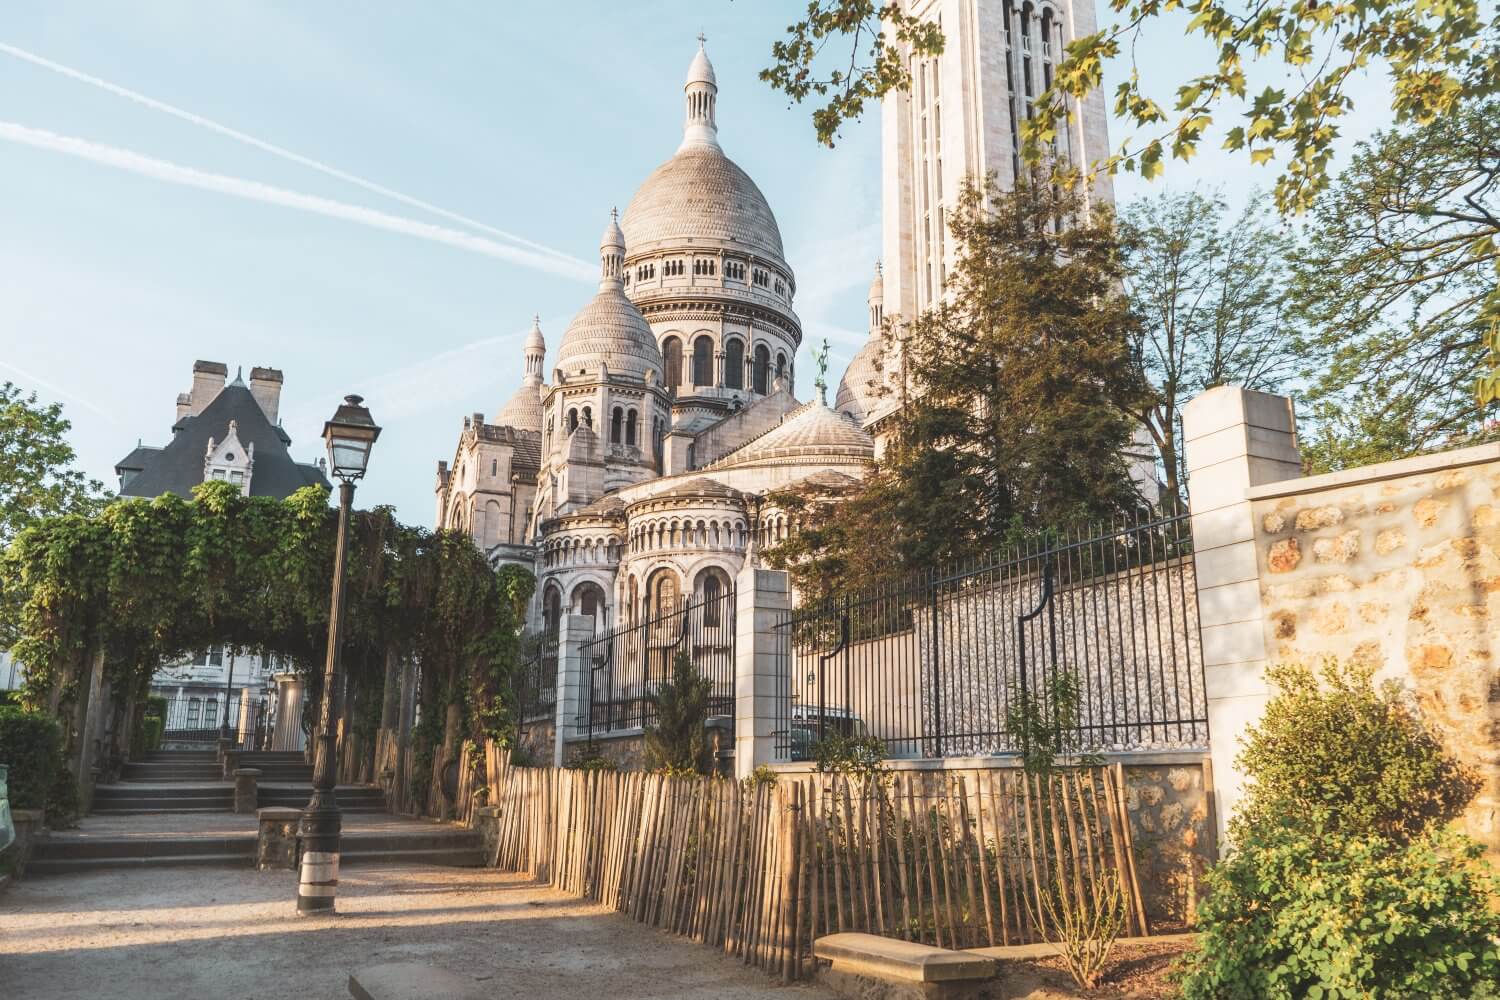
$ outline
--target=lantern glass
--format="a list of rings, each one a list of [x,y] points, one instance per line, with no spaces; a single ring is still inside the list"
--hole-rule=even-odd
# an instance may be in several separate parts
[[[351,395],[346,398],[333,417],[325,423],[324,433],[331,473],[337,478],[346,482],[360,479],[366,473],[370,451],[381,430],[373,421],[360,396]]]

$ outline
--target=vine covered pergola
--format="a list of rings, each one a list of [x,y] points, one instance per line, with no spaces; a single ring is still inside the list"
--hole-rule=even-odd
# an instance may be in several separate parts
[[[307,487],[284,499],[246,496],[226,482],[207,482],[186,498],[169,494],[154,499],[120,498],[94,513],[52,517],[18,535],[0,565],[0,639],[27,668],[23,703],[70,720],[97,663],[119,718],[127,718],[142,703],[157,667],[214,644],[282,657],[307,680],[309,713],[320,699],[338,518],[323,487]],[[509,680],[520,654],[520,632],[534,580],[528,572],[512,567],[495,572],[466,535],[403,526],[386,506],[353,513],[350,530],[344,650],[346,736],[367,737],[378,724],[391,662],[420,665],[420,723],[415,732],[418,782],[429,772],[435,747],[442,740],[502,736],[509,713]]]

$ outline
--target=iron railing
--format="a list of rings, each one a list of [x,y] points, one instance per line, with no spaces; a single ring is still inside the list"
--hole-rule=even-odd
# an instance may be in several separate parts
[[[558,659],[558,645],[555,637],[537,638],[535,649],[522,664],[513,679],[515,703],[517,708],[518,721],[525,722],[550,717],[555,714]]]
[[[615,731],[644,729],[657,722],[656,694],[672,675],[674,657],[681,651],[690,658],[698,674],[710,681],[709,716],[732,716],[734,703],[735,639],[735,592],[729,588],[716,595],[679,601],[675,609],[608,631],[580,648],[589,671],[584,681],[581,711],[576,720],[577,731],[590,737]]]
[[[229,698],[226,714],[224,691],[167,697],[164,709],[148,706],[148,714],[156,715],[160,711],[163,724],[161,745],[203,744],[212,746],[222,736],[227,735],[233,746],[245,749],[257,749],[265,742],[269,704],[266,696],[252,696],[245,708],[240,708],[244,690],[239,688]],[[223,725],[227,716],[228,726]]]
[[[1018,752],[1032,731],[1061,730],[1070,749],[1093,751],[1205,746],[1208,732],[1189,518],[1179,514],[1068,532],[872,592],[852,593],[813,607],[795,608],[780,624],[776,754],[780,760],[808,759],[816,743],[831,733],[875,736],[895,757],[944,757]],[[1059,716],[1059,694],[1075,708]],[[1035,717],[1031,726],[1020,722],[1025,705]]]

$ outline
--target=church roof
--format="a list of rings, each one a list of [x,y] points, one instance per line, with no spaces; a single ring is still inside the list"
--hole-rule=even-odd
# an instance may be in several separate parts
[[[719,469],[755,464],[781,458],[848,457],[874,461],[874,440],[849,416],[831,409],[819,401],[813,401],[788,414],[779,425],[713,464],[710,468]]]
[[[835,399],[835,409],[862,423],[890,406],[890,398],[881,394],[880,390],[884,380],[884,374],[879,367],[883,352],[883,342],[877,337],[870,337],[851,360],[837,388]]]
[[[223,442],[233,421],[242,446],[254,445],[254,462],[250,478],[250,495],[284,497],[307,485],[330,485],[318,467],[294,461],[288,452],[283,431],[269,421],[248,387],[238,381],[225,386],[199,414],[178,420],[172,441],[160,450],[137,446],[117,466],[117,470],[139,468],[140,472],[121,487],[121,496],[154,497],[169,493],[188,497],[193,487],[202,483],[209,438]]]
[[[599,517],[608,517],[623,514],[626,504],[618,495],[610,494],[602,497],[568,515],[574,517],[586,516]]]
[[[542,387],[537,384],[531,384],[523,381],[509,401],[504,405],[494,419],[495,424],[536,433],[541,433],[543,420]]]
[[[705,477],[696,477],[688,481],[659,492],[654,493],[645,499],[655,500],[680,497],[700,497],[730,499],[738,499],[744,496],[742,492],[726,485]]]
[[[638,189],[625,212],[622,225],[631,256],[684,243],[721,245],[767,255],[784,262],[783,244],[776,219],[766,199],[749,175],[715,146],[697,144],[682,149],[655,170]]]
[[[621,373],[644,379],[648,371],[660,377],[664,370],[661,352],[650,326],[637,308],[625,295],[621,275],[621,263],[625,247],[620,229],[613,215],[601,239],[602,274],[598,293],[575,317],[562,338],[556,365],[566,377],[575,376],[582,370],[597,371],[603,363],[613,373]]]

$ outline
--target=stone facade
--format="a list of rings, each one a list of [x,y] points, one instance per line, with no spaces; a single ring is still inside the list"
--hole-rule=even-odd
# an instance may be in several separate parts
[[[1194,920],[1204,872],[1216,858],[1216,841],[1211,806],[1208,758],[1198,753],[1147,758],[1124,766],[1127,809],[1145,906],[1152,923],[1191,924]]]
[[[1407,684],[1421,709],[1457,755],[1481,774],[1485,787],[1465,818],[1467,832],[1500,851],[1500,676],[1495,651],[1500,625],[1500,445],[1486,445],[1257,488],[1250,491],[1265,617],[1265,645],[1271,661],[1312,661],[1327,655],[1375,666],[1381,675]]]

